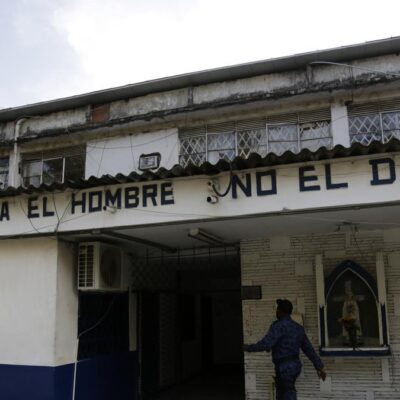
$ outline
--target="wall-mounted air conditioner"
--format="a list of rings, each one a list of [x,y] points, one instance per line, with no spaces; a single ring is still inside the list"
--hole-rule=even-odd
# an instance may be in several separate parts
[[[117,247],[98,242],[88,242],[79,244],[78,275],[78,289],[89,291],[119,291],[124,289],[123,284],[123,255],[121,250]]]

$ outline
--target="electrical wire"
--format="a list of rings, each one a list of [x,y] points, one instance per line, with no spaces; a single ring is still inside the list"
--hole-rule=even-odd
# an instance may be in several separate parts
[[[103,159],[104,153],[108,140],[107,138],[104,142],[104,146],[102,150],[100,159],[98,168],[96,176],[97,175],[98,177],[101,168]]]
[[[130,147],[132,158],[132,171],[137,170],[137,169],[134,153],[133,148],[132,135],[130,135]]]
[[[232,165],[230,162],[230,171],[229,182],[227,187],[225,191],[221,193],[222,192],[219,192],[214,183],[215,182],[212,182],[211,187],[214,193],[219,197],[225,197],[230,191],[232,186],[233,180],[233,174]]]

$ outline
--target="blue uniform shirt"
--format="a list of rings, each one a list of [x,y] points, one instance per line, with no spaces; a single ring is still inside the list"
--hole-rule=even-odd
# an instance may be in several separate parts
[[[304,328],[289,317],[286,317],[274,322],[265,336],[258,342],[248,346],[246,350],[250,352],[272,351],[272,357],[274,364],[278,363],[282,360],[292,357],[299,357],[300,347],[304,353],[310,360],[317,370],[323,369],[323,364],[320,358],[315,351],[306,334]]]

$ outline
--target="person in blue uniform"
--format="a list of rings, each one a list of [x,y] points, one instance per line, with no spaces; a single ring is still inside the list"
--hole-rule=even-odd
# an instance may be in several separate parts
[[[276,315],[277,319],[272,325],[264,337],[257,343],[243,346],[245,351],[250,352],[272,351],[272,360],[275,366],[276,400],[297,400],[295,385],[296,380],[300,374],[302,366],[299,356],[300,348],[312,363],[317,371],[318,376],[324,381],[326,377],[326,373],[322,361],[315,351],[306,334],[303,326],[297,323],[290,318],[293,310],[293,304],[288,300],[278,299]]]

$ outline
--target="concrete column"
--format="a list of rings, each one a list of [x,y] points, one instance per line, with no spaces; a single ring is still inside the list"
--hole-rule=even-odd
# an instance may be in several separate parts
[[[331,126],[333,138],[333,146],[340,145],[346,147],[350,147],[350,140],[348,124],[348,120],[347,107],[342,103],[337,101],[331,104]]]
[[[14,145],[14,149],[10,151],[9,162],[9,167],[8,186],[17,187],[21,185],[21,180],[19,170],[20,158],[20,154],[19,147]]]
[[[57,278],[56,313],[55,336],[55,358],[54,362],[56,366],[75,362],[78,313],[78,294],[76,282],[76,261],[75,248],[73,244],[58,242]]]
[[[0,250],[0,376],[1,398],[45,400],[66,400],[71,398],[72,376],[77,323],[78,299],[74,284],[74,249],[52,238],[31,238],[0,241]]]

